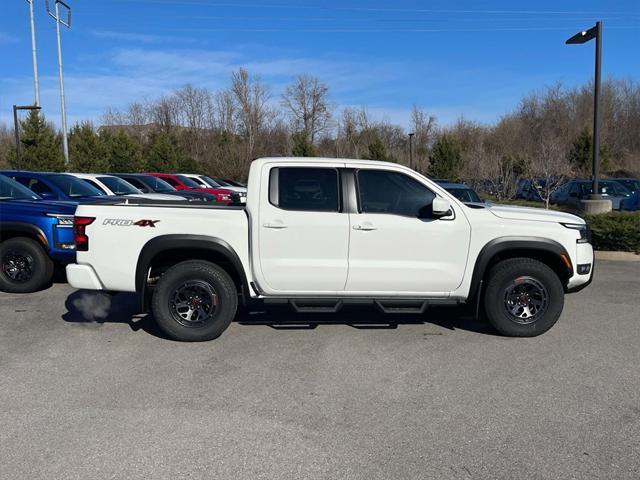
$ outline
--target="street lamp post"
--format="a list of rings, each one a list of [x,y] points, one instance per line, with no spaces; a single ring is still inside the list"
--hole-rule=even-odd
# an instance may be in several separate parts
[[[23,106],[13,105],[14,129],[15,134],[16,150],[16,169],[19,171],[21,168],[21,152],[20,133],[18,119],[18,110],[39,110],[42,108],[39,106]]]
[[[415,133],[410,133],[408,134],[409,138],[409,168],[413,168],[413,138],[415,135]]]
[[[34,82],[35,106],[40,106],[39,80],[38,79],[37,57],[36,40],[35,29],[34,6],[34,0],[26,0],[29,5],[30,19],[31,38],[32,48],[32,58],[33,68]]]
[[[66,164],[69,164],[69,158],[67,132],[67,127],[65,101],[64,85],[62,61],[61,36],[60,31],[60,24],[71,29],[71,7],[62,0],[54,0],[54,11],[53,14],[49,6],[49,0],[45,0],[46,7],[48,15],[52,17],[56,22],[57,45],[58,57],[58,63],[60,92],[61,112],[61,119],[63,138],[63,150]],[[60,18],[59,9],[60,5],[67,11],[66,20]]]
[[[599,161],[600,145],[600,109],[601,65],[602,35],[602,21],[597,21],[595,25],[589,29],[577,33],[567,40],[565,44],[583,44],[593,39],[596,39],[595,55],[594,103],[593,134],[592,168],[592,193],[589,200],[602,200],[602,196],[598,192]]]

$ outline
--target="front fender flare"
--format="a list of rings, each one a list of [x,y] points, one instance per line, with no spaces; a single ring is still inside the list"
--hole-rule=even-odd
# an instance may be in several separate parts
[[[494,239],[489,242],[482,248],[477,257],[475,263],[468,296],[469,299],[474,298],[478,292],[479,286],[485,275],[487,269],[491,261],[497,254],[515,250],[522,251],[530,251],[552,253],[560,258],[564,255],[570,265],[566,270],[570,278],[573,274],[573,266],[571,263],[571,258],[566,250],[559,242],[549,239],[541,237],[513,236],[506,236]]]

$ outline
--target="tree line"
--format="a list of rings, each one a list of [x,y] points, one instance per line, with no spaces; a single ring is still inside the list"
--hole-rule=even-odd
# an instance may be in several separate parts
[[[388,161],[409,165],[411,156],[416,170],[434,177],[489,183],[495,195],[502,198],[514,196],[516,179],[523,177],[544,178],[548,196],[561,179],[573,176],[589,176],[592,140],[593,97],[591,84],[567,89],[558,84],[524,96],[516,107],[491,125],[461,118],[452,125],[439,125],[437,118],[424,109],[413,106],[408,130],[385,120],[373,119],[366,108],[339,108],[331,102],[330,87],[315,76],[299,75],[277,98],[263,81],[242,68],[231,74],[229,86],[219,92],[189,85],[156,99],[132,103],[123,109],[107,109],[97,127],[89,122],[77,123],[69,132],[70,165],[66,168],[62,155],[60,133],[39,113],[32,111],[21,123],[22,167],[35,170],[94,172],[179,171],[196,171],[215,176],[245,179],[252,160],[259,157],[284,155],[359,158]],[[640,172],[640,84],[632,80],[608,79],[602,86],[602,124],[601,153],[604,172],[624,171],[632,174]],[[0,131],[0,163],[15,165],[15,148],[12,131],[4,126]],[[408,132],[414,133],[412,156],[409,151]]]

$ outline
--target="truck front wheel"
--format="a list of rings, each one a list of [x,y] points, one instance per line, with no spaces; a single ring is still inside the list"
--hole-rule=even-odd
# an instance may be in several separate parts
[[[0,243],[0,291],[12,293],[30,293],[41,289],[50,282],[53,274],[53,263],[39,243],[31,238],[23,237],[14,237]]]
[[[564,300],[564,291],[561,281],[553,270],[542,262],[529,258],[512,258],[497,263],[489,273],[484,299],[484,307],[489,321],[495,329],[504,335],[516,337],[531,337],[539,335],[547,331],[555,324],[563,310]]]
[[[152,299],[152,311],[157,324],[170,338],[181,341],[207,341],[219,337],[229,325],[235,316],[238,307],[237,290],[230,276],[221,268],[214,264],[204,261],[186,261],[175,265],[166,271],[157,284]]]

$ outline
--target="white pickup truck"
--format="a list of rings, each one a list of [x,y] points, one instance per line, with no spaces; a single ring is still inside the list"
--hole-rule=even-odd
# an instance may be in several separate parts
[[[248,308],[258,302],[290,303],[295,310],[309,312],[334,312],[346,303],[371,303],[388,312],[422,312],[430,305],[470,303],[502,334],[512,336],[537,336],[552,327],[562,312],[565,293],[582,289],[592,281],[594,256],[588,229],[581,217],[540,209],[462,203],[436,183],[404,166],[376,161],[318,158],[263,158],[251,163],[246,206],[196,206],[186,203],[136,203],[128,200],[78,205],[74,224],[78,263],[67,266],[68,283],[77,288],[109,291],[138,292],[145,308],[150,306],[157,324],[172,338],[187,342],[215,339],[226,329],[241,307]]]

